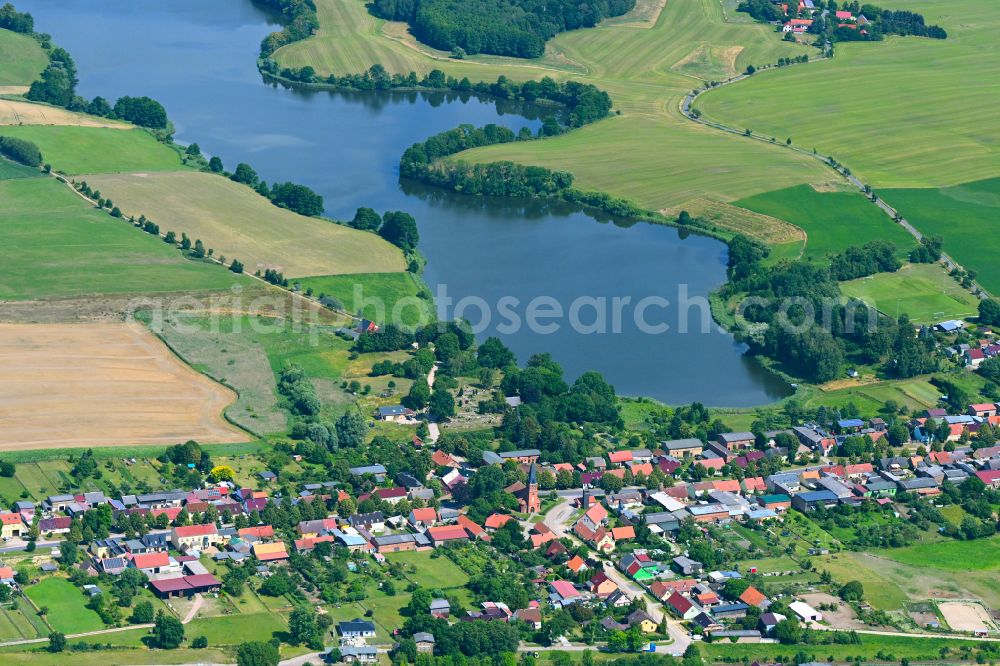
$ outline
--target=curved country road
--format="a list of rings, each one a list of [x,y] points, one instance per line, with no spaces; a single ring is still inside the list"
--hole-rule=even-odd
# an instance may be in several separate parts
[[[731,85],[749,78],[753,75],[743,73],[720,82],[715,87],[702,87],[691,91],[681,100],[680,109],[683,116],[692,121],[728,134],[750,139],[777,146],[769,137],[739,129],[704,117],[698,111],[696,115],[692,108],[694,101],[704,93],[726,85]],[[865,197],[870,199],[863,182],[854,175],[852,170],[843,163],[834,164],[829,157],[799,147],[793,144],[785,148],[813,158],[832,168],[858,190]],[[884,201],[881,197],[877,197],[874,203],[919,242],[923,238],[922,234],[893,207]],[[941,262],[947,270],[965,269],[946,253],[942,253]],[[791,67],[829,59],[822,57],[810,60],[806,63],[795,63],[784,66]],[[979,283],[973,282],[973,290],[989,294]],[[769,65],[756,70],[775,69],[776,65]]]

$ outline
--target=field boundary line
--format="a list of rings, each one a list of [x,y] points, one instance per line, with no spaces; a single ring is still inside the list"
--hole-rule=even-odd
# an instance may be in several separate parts
[[[893,222],[898,224],[920,243],[924,235],[918,230],[895,208],[889,204],[880,196],[869,194],[864,183],[854,175],[852,170],[843,163],[835,162],[829,157],[788,143],[785,148],[816,159],[832,168],[860,193],[877,205]],[[693,122],[712,128],[730,135],[738,136],[777,146],[771,139],[747,129],[743,131],[721,122],[702,117],[701,112],[695,113],[693,103],[704,93],[751,78],[752,74],[743,73],[720,82],[716,86],[702,87],[690,92],[680,100],[679,109],[682,115]],[[947,270],[966,270],[947,253],[942,252],[940,261]],[[791,67],[797,64],[807,64],[831,60],[826,55],[800,63],[792,63],[783,67]],[[973,288],[988,297],[992,294],[980,284],[973,280]],[[782,69],[775,65],[766,65],[756,70],[755,73],[765,70]]]

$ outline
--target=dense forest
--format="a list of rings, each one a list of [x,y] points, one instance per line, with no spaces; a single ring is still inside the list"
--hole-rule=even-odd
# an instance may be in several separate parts
[[[436,48],[452,52],[457,55],[482,53],[529,58],[541,57],[546,41],[560,32],[594,26],[603,19],[625,14],[635,6],[635,0],[374,0],[370,8],[378,16],[386,19],[407,22],[416,38]]]

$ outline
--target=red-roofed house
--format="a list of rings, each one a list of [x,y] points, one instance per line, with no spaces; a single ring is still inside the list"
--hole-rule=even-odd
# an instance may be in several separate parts
[[[176,550],[183,551],[191,549],[202,549],[212,546],[216,546],[220,541],[220,537],[214,523],[203,525],[193,525],[174,527],[171,531],[171,543]]]
[[[966,365],[977,369],[986,359],[985,353],[980,349],[970,349],[965,352]]]
[[[743,480],[743,489],[746,494],[759,493],[766,492],[766,483],[764,479],[758,476],[759,477],[748,477]]]
[[[139,570],[148,575],[160,573],[171,566],[168,554],[164,552],[147,553],[137,554],[132,557],[129,563],[130,566]]]
[[[437,526],[429,528],[425,533],[432,542],[435,547],[439,546],[445,543],[465,541],[469,539],[469,535],[465,528],[459,525],[446,525],[444,526]]]
[[[968,414],[973,416],[982,417],[989,417],[997,415],[997,406],[993,403],[981,403],[977,404],[973,404],[968,406]]]
[[[1000,470],[984,470],[982,471],[977,471],[976,476],[988,487],[994,489],[1000,489]]]
[[[431,459],[435,466],[440,467],[457,467],[457,461],[448,454],[441,450],[437,450],[432,454]]]
[[[611,464],[623,464],[633,460],[633,456],[631,450],[611,452],[607,455]]]
[[[657,599],[664,600],[674,593],[688,594],[699,582],[694,579],[679,579],[668,581],[654,581],[650,586],[650,590]]]
[[[589,508],[577,522],[585,524],[591,531],[596,530],[607,522],[608,518],[608,513],[602,504],[596,503]]]
[[[494,513],[487,517],[484,525],[487,530],[496,530],[501,528],[509,521],[513,520],[512,516],[505,514]]]
[[[551,581],[550,586],[554,593],[558,595],[563,601],[568,601],[580,596],[580,593],[571,582],[564,580]]]
[[[693,618],[701,612],[701,609],[688,599],[677,592],[673,592],[664,602],[670,610],[671,610],[684,620],[688,620]]]
[[[593,576],[589,581],[590,587],[590,591],[599,598],[606,598],[619,589],[617,584],[612,580],[601,570]]]
[[[854,18],[853,14],[849,11],[836,11],[836,18],[841,21],[848,20],[852,21]]]
[[[4,540],[14,537],[21,536],[24,531],[25,526],[20,513],[0,513],[0,535]]]
[[[636,538],[636,534],[633,526],[624,526],[612,528],[611,533],[614,540],[619,541],[630,540]]]
[[[437,520],[437,511],[432,507],[426,507],[424,508],[414,509],[410,512],[408,520],[415,528],[420,529],[433,526]]]
[[[458,525],[464,529],[469,535],[471,537],[475,539],[482,538],[488,540],[490,539],[483,527],[465,515],[460,515],[457,520]]]
[[[637,476],[637,475],[641,474],[647,477],[651,476],[654,469],[652,463],[648,462],[639,463],[637,462],[632,462],[629,466],[633,474]]]
[[[283,542],[279,541],[271,543],[255,543],[252,548],[255,558],[259,561],[266,562],[282,560],[288,559],[289,556]]]
[[[295,549],[300,552],[305,552],[310,551],[319,543],[334,541],[334,537],[330,535],[324,535],[322,536],[305,538],[296,540],[294,542]]]
[[[797,34],[804,34],[808,29],[812,25],[813,21],[808,19],[791,19],[783,25],[783,32],[791,32]]]
[[[727,480],[715,481],[711,482],[712,490],[739,494],[742,490],[739,480],[733,479],[729,479]]]
[[[375,496],[382,500],[394,505],[407,497],[407,493],[406,489],[399,487],[395,487],[391,488],[379,488],[374,491]]]
[[[579,555],[575,555],[575,556],[565,563],[566,565],[572,572],[577,573],[582,570],[586,568],[586,562]]]
[[[750,585],[739,597],[740,600],[750,606],[756,607],[760,608],[766,600],[766,596],[754,587]]]
[[[237,534],[241,537],[255,537],[258,539],[274,539],[274,528],[270,525],[262,525],[258,526],[239,529]]]

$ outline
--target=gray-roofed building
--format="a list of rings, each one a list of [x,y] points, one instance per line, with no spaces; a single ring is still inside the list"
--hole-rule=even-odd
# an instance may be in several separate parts
[[[828,508],[835,506],[838,502],[838,498],[834,493],[827,490],[819,490],[800,493],[793,495],[791,499],[793,507],[803,512],[810,512],[818,506],[822,506]]]
[[[829,476],[824,476],[816,481],[816,485],[825,490],[832,492],[838,498],[845,498],[853,496],[853,491],[847,486],[836,478]]]
[[[355,476],[362,476],[369,473],[377,478],[375,479],[384,480],[387,473],[386,468],[380,464],[354,467],[349,469],[350,473]]]
[[[685,438],[683,439],[671,440],[661,443],[661,447],[666,451],[672,454],[679,454],[683,456],[696,456],[701,454],[705,447],[702,441],[696,438]]]
[[[720,433],[717,437],[717,441],[731,451],[739,449],[750,448],[754,446],[757,437],[751,432],[736,432]]]

